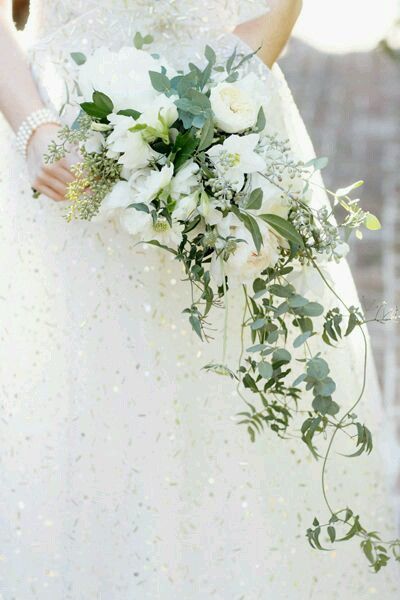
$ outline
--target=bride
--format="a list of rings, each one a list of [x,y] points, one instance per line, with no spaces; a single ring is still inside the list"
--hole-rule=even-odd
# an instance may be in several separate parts
[[[42,158],[60,125],[51,108],[62,109],[71,78],[69,53],[102,45],[117,47],[131,42],[135,32],[152,33],[155,47],[177,67],[198,55],[207,41],[224,54],[238,44],[260,49],[257,68],[264,72],[275,63],[299,14],[301,0],[157,0],[33,0],[22,51],[11,22],[9,1],[0,0],[0,108],[5,118],[1,125],[0,184],[0,270],[1,332],[0,336],[1,444],[0,597],[9,600],[252,600],[365,599],[378,594],[386,600],[397,597],[396,567],[392,564],[377,575],[368,572],[357,543],[347,543],[337,552],[316,552],[306,545],[304,531],[320,508],[319,468],[296,439],[282,441],[266,432],[253,445],[234,421],[241,404],[229,381],[199,372],[200,367],[215,356],[217,342],[204,345],[192,335],[180,310],[186,292],[177,266],[155,250],[134,249],[131,238],[108,223],[77,222],[67,226],[63,218],[66,187],[72,180],[71,163],[77,156],[46,167]],[[382,459],[377,451],[356,463],[337,455],[328,472],[330,492],[341,506],[351,500],[365,520],[386,534],[393,522]],[[273,66],[277,104],[293,148],[305,160],[312,157],[312,145],[279,69]],[[362,358],[356,338],[335,351],[334,368],[342,406],[350,406],[362,375]],[[362,417],[379,433],[381,418],[378,392],[371,363]],[[330,271],[336,290],[357,306],[358,298],[346,264]],[[238,357],[236,306],[232,306],[229,333],[231,359]],[[42,194],[33,199],[31,186]]]

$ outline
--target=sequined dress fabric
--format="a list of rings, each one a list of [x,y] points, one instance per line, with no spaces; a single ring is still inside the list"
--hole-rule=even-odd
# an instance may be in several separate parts
[[[0,384],[1,396],[0,445],[0,597],[4,600],[278,600],[397,598],[398,584],[393,566],[377,577],[369,573],[356,543],[344,545],[339,552],[316,553],[308,547],[303,534],[316,512],[323,515],[318,466],[298,440],[280,440],[268,431],[252,444],[235,416],[243,407],[231,381],[199,370],[206,363],[220,358],[222,314],[214,313],[215,341],[204,345],[193,334],[181,310],[190,302],[178,265],[159,251],[134,246],[129,236],[112,223],[65,223],[62,207],[43,198],[33,201],[24,164],[17,154],[12,133],[2,121],[0,167]],[[222,53],[230,52],[238,41],[231,33],[237,22],[265,12],[265,3],[236,0],[121,1],[33,0],[26,38],[34,75],[44,97],[59,108],[65,100],[66,83],[72,76],[69,52],[104,45],[117,47],[130,42],[135,31],[154,34],[156,48],[178,67],[199,54],[206,40]],[[381,452],[353,463],[337,455],[328,472],[330,489],[339,507],[352,499],[368,525],[379,527],[387,536],[393,534],[393,519]],[[252,68],[276,81],[276,110],[280,110],[290,140],[301,157],[312,158],[312,146],[285,82],[277,68],[270,75],[257,59]],[[363,365],[358,338],[336,351],[333,368],[342,406],[350,406],[359,387]],[[237,365],[242,301],[239,296],[230,298],[228,342],[230,365]],[[372,364],[362,414],[376,433],[382,418]],[[345,265],[331,269],[335,285],[353,305],[358,302],[351,275]]]

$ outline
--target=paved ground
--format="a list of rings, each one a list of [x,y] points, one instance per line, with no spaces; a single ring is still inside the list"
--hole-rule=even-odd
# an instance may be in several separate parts
[[[351,261],[360,296],[365,308],[373,313],[376,306],[384,299],[391,306],[400,305],[400,241],[397,232],[400,228],[400,60],[396,62],[381,50],[361,54],[329,55],[321,53],[299,41],[294,39],[281,63],[314,142],[317,154],[330,157],[330,163],[324,174],[328,186],[337,187],[361,179],[366,181],[362,196],[364,206],[380,216],[384,231],[366,234],[363,242],[354,242]],[[398,434],[400,442],[400,377],[397,373],[400,362],[400,324],[394,325],[377,325],[371,328],[375,355],[384,389],[387,408],[398,421]]]

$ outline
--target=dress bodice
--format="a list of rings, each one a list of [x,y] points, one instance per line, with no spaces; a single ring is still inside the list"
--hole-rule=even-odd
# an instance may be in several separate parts
[[[45,99],[50,101],[59,109],[66,100],[65,95],[66,82],[74,78],[70,55],[74,50],[87,54],[97,47],[104,46],[116,50],[125,45],[131,45],[136,32],[153,35],[152,50],[161,54],[175,67],[187,66],[188,59],[197,62],[203,57],[205,43],[212,45],[223,58],[225,50],[229,55],[235,45],[239,42],[238,38],[230,39],[230,34],[238,23],[268,11],[268,0],[58,0],[31,0],[31,11],[25,34],[27,48],[34,75]]]
[[[222,31],[231,30],[241,21],[255,16],[267,11],[268,0],[120,0],[60,0],[56,3],[52,0],[31,0],[31,22],[37,35],[41,37],[48,35],[69,24],[72,24],[86,15],[90,18],[90,14],[97,10],[107,11],[109,15],[118,15],[125,14],[128,18],[133,17],[141,21],[145,21],[155,29],[191,28],[195,30],[213,29],[217,27]]]

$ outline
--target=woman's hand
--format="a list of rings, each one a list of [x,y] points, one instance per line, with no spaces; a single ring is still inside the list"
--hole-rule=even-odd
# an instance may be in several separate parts
[[[79,160],[78,155],[72,154],[53,164],[45,164],[43,156],[47,153],[49,144],[56,139],[59,130],[59,126],[55,124],[45,124],[36,129],[29,142],[27,152],[27,162],[31,185],[36,191],[45,195],[55,201],[64,201],[68,184],[74,180],[74,176],[70,169],[71,165]]]

